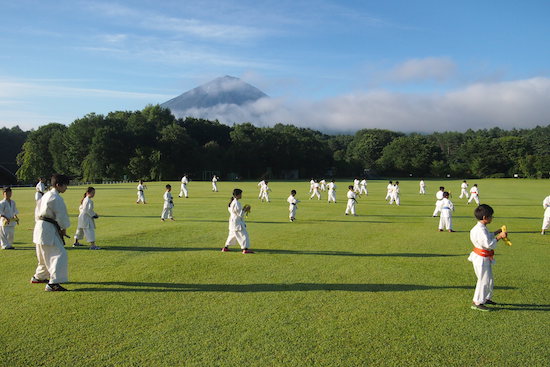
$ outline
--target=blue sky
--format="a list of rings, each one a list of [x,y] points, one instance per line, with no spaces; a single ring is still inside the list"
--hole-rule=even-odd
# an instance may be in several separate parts
[[[271,98],[246,107],[222,106],[207,115],[229,124],[250,121],[265,126],[280,122],[332,131],[349,131],[373,127],[424,132],[494,127],[530,127],[550,124],[550,1],[358,1],[240,0],[228,1],[138,0],[132,1],[24,0],[0,2],[0,126],[20,126],[26,130],[51,122],[69,123],[90,112],[103,113],[118,110],[138,110],[149,104],[160,103],[222,75],[236,76],[266,92]]]

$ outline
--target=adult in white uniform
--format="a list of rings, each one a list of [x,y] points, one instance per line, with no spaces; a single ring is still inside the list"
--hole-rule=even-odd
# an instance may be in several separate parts
[[[545,230],[549,229],[550,225],[550,196],[547,196],[543,201],[543,207],[545,211],[543,221],[541,234],[543,235],[545,234]]]
[[[65,203],[60,194],[64,193],[67,189],[70,180],[67,176],[59,174],[53,174],[51,182],[51,189],[38,201],[35,211],[35,216],[36,222],[33,235],[33,241],[36,246],[36,251],[38,263],[35,273],[31,280],[32,283],[47,283],[45,291],[65,291],[66,289],[59,284],[68,282],[68,257],[65,249],[63,237],[66,236],[66,229],[70,226],[70,222]]]
[[[80,205],[79,210],[77,229],[75,233],[73,247],[82,246],[79,241],[85,237],[91,246],[90,250],[99,250],[101,247],[96,246],[95,221],[98,217],[94,210],[94,204],[91,199],[95,196],[95,190],[93,187],[89,187],[85,193]]]
[[[453,203],[449,199],[449,195],[448,191],[443,193],[443,198],[441,201],[441,211],[439,224],[438,229],[440,232],[446,229],[450,232],[455,232],[452,228],[452,212],[454,211],[454,207]]]
[[[432,216],[435,217],[438,215],[441,209],[441,201],[443,198],[443,194],[445,191],[444,187],[441,186],[436,194],[436,199],[435,208],[433,213]]]
[[[187,185],[189,182],[187,175],[184,175],[181,180],[181,187],[180,192],[178,196],[179,197],[185,196],[185,198],[188,198],[188,192]]]
[[[262,192],[261,201],[264,202],[262,201],[270,202],[269,194],[271,191],[271,190],[268,186],[269,181],[264,181],[264,186]]]
[[[358,194],[360,193],[360,180],[356,177],[353,182],[353,188],[355,193]]]
[[[289,218],[292,223],[295,220],[297,208],[297,205],[300,201],[295,198],[296,194],[296,190],[292,190],[290,195],[287,199],[288,204],[289,202]]]
[[[478,206],[480,202],[479,199],[479,190],[477,186],[477,184],[474,184],[470,190],[470,197],[468,201],[468,205],[473,199],[475,201]]]
[[[138,185],[137,186],[137,199],[136,204],[139,204],[141,201],[141,203],[146,204],[145,198],[144,195],[144,190],[147,188],[146,185],[144,185],[142,180],[140,180]]]
[[[393,182],[391,181],[390,180],[387,186],[387,193],[385,199],[386,201],[390,199],[393,191]]]
[[[336,186],[334,178],[328,185],[328,203],[332,202],[336,203]]]
[[[12,249],[16,249],[13,247],[15,228],[15,226],[20,223],[17,214],[19,214],[15,201],[11,200],[12,194],[12,190],[9,186],[3,190],[3,200],[0,201],[0,244],[1,248],[7,250]]]
[[[347,193],[347,197],[348,199],[346,208],[345,212],[345,216],[350,214],[356,217],[356,213],[355,208],[357,200],[356,199],[356,194],[355,194],[353,185],[349,185],[351,186],[348,186],[349,191]]]
[[[315,182],[316,181],[312,178],[310,181],[310,186],[309,193],[312,193],[313,191],[313,186]]]
[[[363,194],[368,195],[367,185],[367,181],[366,179],[362,179],[360,182],[360,188],[359,195]]]
[[[468,185],[466,180],[465,179],[461,185],[461,193],[459,197],[461,200],[464,196],[467,200],[469,197],[469,195],[467,189],[468,189]]]
[[[260,199],[261,200],[264,194],[265,186],[266,186],[266,182],[265,180],[261,180],[257,185],[258,186],[260,190],[259,192],[258,199]]]
[[[389,205],[393,204],[394,201],[398,207],[400,204],[400,194],[399,181],[396,181],[394,185],[393,186],[390,200]]]
[[[165,186],[166,190],[163,196],[163,209],[161,215],[161,220],[164,221],[167,219],[174,220],[173,215],[173,209],[174,205],[173,201],[173,197],[171,193],[171,185],[168,184]]]
[[[320,188],[320,184],[315,181],[312,188],[312,194],[310,197],[311,200],[314,196],[318,196],[317,197],[319,201],[321,199]]]
[[[217,184],[218,178],[215,174],[212,179],[212,191],[214,192],[218,192]]]
[[[250,212],[250,206],[246,205],[243,207],[239,201],[242,197],[242,190],[238,188],[234,189],[232,198],[228,206],[228,211],[230,215],[229,222],[229,233],[225,244],[221,252],[226,252],[230,251],[228,246],[238,243],[240,246],[243,254],[253,253],[253,251],[249,250],[250,246],[250,240],[244,219],[245,215]]]
[[[419,184],[420,189],[419,194],[423,195],[426,194],[426,185],[424,180],[422,178]]]
[[[471,308],[482,311],[487,311],[491,310],[484,305],[488,304],[492,305],[497,304],[492,301],[494,283],[492,269],[494,262],[494,250],[497,245],[497,241],[507,236],[507,233],[499,230],[493,233],[489,232],[486,226],[492,222],[494,210],[488,205],[483,204],[477,207],[474,213],[478,223],[474,226],[470,232],[470,238],[474,248],[467,259],[472,263],[477,278],[477,282]]]
[[[35,201],[38,201],[44,194],[46,190],[46,185],[45,187],[44,179],[41,177],[35,187]]]

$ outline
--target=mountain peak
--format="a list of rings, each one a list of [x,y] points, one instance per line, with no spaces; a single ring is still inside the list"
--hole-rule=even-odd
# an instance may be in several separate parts
[[[185,111],[192,109],[202,109],[212,107],[221,104],[229,104],[242,105],[268,96],[260,90],[236,77],[225,75],[190,90],[168,101],[161,104],[162,107],[169,108],[173,114],[179,117],[184,117],[180,115],[185,115]]]

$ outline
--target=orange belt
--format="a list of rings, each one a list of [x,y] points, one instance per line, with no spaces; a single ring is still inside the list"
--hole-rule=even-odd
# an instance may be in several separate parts
[[[487,250],[481,249],[474,247],[472,251],[478,255],[483,257],[487,257],[491,259],[489,260],[493,260],[494,258],[494,250]]]

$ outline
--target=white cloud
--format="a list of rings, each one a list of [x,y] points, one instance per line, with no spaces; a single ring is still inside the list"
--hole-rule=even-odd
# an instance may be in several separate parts
[[[547,100],[550,93],[550,78],[537,77],[532,79],[495,83],[479,83],[444,94],[421,95],[396,93],[385,91],[378,91],[350,94],[315,102],[308,101],[292,102],[282,99],[273,99],[265,98],[242,107],[234,105],[221,105],[213,108],[187,111],[183,115],[198,116],[218,120],[227,124],[247,122],[270,126],[276,123],[285,123],[317,129],[329,132],[350,132],[365,128],[381,128],[406,132],[463,131],[470,128],[475,129],[490,128],[497,126],[505,129],[520,128],[529,128],[539,125],[550,124],[550,105]]]
[[[455,75],[457,67],[455,63],[450,58],[442,57],[427,57],[429,58],[415,59],[411,59],[395,67],[395,68],[388,72],[387,78],[392,81],[403,82],[418,81],[429,80],[444,81],[449,79]]]

